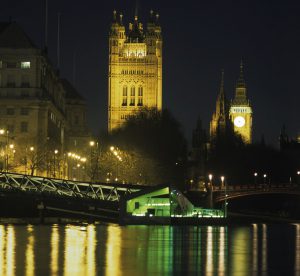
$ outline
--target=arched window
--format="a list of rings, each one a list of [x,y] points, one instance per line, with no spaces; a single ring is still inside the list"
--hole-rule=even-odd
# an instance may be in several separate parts
[[[143,106],[143,88],[141,85],[138,89],[138,104],[136,105],[140,106]]]
[[[134,106],[135,104],[135,87],[133,86],[131,87],[130,102],[130,106]]]
[[[127,86],[125,86],[123,87],[122,102],[122,106],[127,106],[127,101],[128,91]]]

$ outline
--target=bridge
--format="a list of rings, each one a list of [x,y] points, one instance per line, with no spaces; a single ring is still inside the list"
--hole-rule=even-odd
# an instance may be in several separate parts
[[[120,201],[122,197],[143,190],[147,186],[138,185],[115,183],[85,182],[26,175],[9,172],[0,172],[0,217],[27,217],[31,216],[40,218],[47,217],[69,217],[118,222],[120,211]],[[292,183],[284,183],[286,184],[269,185],[227,186],[222,188],[218,186],[213,187],[211,200],[215,203],[219,203],[245,197],[252,197],[257,195],[274,194],[283,194],[300,195],[300,186]]]
[[[295,183],[282,183],[278,184],[267,184],[251,185],[231,186],[225,187],[213,187],[213,194],[214,202],[222,202],[228,200],[245,197],[245,196],[249,196],[275,194],[283,194],[300,195],[300,185]]]
[[[0,202],[1,216],[37,216],[45,215],[54,216],[66,214],[76,217],[95,218],[113,221],[117,221],[119,214],[119,202],[121,197],[142,190],[145,186],[127,184],[115,183],[85,182],[51,178],[38,176],[33,176],[8,172],[0,172],[0,194],[1,198]]]

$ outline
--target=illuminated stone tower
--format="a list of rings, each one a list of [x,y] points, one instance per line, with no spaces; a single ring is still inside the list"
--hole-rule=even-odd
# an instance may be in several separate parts
[[[114,129],[118,128],[131,116],[143,107],[162,109],[162,43],[161,28],[159,22],[159,14],[154,15],[153,11],[150,12],[150,18],[145,31],[141,22],[139,22],[138,17],[136,12],[133,23],[128,24],[130,29],[126,30],[123,24],[123,14],[118,15],[115,10],[113,13],[113,22],[110,29],[109,40],[108,104],[108,131],[110,132]]]
[[[243,65],[241,62],[240,69],[240,75],[236,87],[235,92],[235,96],[231,103],[229,115],[231,120],[233,124],[234,130],[236,133],[240,134],[242,138],[245,143],[252,143],[252,109],[249,100],[247,99],[246,86],[244,79],[243,72]]]
[[[224,134],[228,126],[229,122],[227,103],[224,90],[224,71],[222,71],[222,75],[220,89],[219,95],[218,95],[216,103],[216,109],[215,113],[213,113],[212,119],[210,123],[210,137],[213,138],[218,134]]]

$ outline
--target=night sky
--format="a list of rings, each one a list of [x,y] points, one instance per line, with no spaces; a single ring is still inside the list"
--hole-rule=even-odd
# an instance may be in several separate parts
[[[190,140],[192,131],[199,115],[207,131],[219,89],[221,70],[225,70],[225,93],[229,99],[233,98],[235,84],[238,78],[240,60],[243,59],[246,84],[248,89],[248,96],[252,103],[253,113],[254,140],[260,140],[263,133],[267,142],[277,146],[281,126],[285,123],[289,134],[294,137],[300,132],[300,81],[300,1],[255,0],[249,1],[210,1],[188,0],[184,1],[154,0],[141,0],[139,7],[139,19],[146,24],[150,8],[159,13],[163,34],[163,106],[170,109],[177,119],[183,124],[186,137]],[[126,24],[133,21],[135,6],[135,0],[118,1],[114,0],[101,1],[89,0],[81,1],[49,0],[49,56],[56,67],[57,13],[61,11],[61,76],[68,78],[73,84],[73,58],[75,52],[76,68],[75,86],[86,99],[89,107],[89,124],[95,134],[107,128],[107,82],[108,60],[108,36],[113,9],[123,12]],[[1,3],[0,21],[8,21],[9,16],[20,24],[39,47],[44,43],[44,0],[10,0]]]

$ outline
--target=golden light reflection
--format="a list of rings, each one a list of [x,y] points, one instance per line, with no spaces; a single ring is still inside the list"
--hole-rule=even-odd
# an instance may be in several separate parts
[[[0,275],[6,275],[6,274],[5,266],[6,268],[5,260],[6,262],[5,255],[6,241],[5,237],[6,233],[5,228],[3,225],[0,225]]]
[[[267,246],[267,226],[268,225],[264,224],[262,226],[262,271],[265,272],[267,271],[267,253],[268,255]]]
[[[51,266],[50,264],[51,275],[55,276],[56,275],[58,274],[58,267],[59,249],[59,236],[58,227],[59,226],[55,225],[52,227],[51,240]]]
[[[92,276],[96,275],[96,255],[95,257],[96,251],[96,247],[97,243],[96,236],[96,229],[95,225],[89,225],[87,228],[87,260],[86,275]]]
[[[218,275],[223,276],[221,275],[225,275],[225,253],[226,249],[225,242],[226,242],[225,237],[226,232],[225,227],[220,227],[219,240],[219,271]]]
[[[298,224],[296,225],[294,226],[296,226],[295,243],[295,271],[300,271],[300,225]]]
[[[233,243],[232,241],[231,247],[234,254],[230,256],[232,260],[232,269],[231,273],[234,275],[238,275],[240,276],[244,275],[248,275],[249,271],[250,271],[249,258],[249,243],[251,238],[250,237],[249,229],[247,228],[242,228],[242,227],[235,230],[233,237],[234,235]]]
[[[28,239],[26,249],[26,257],[25,255],[26,261],[26,265],[25,263],[26,269],[26,276],[31,276],[35,275],[35,265],[34,244],[35,240],[34,239],[33,227],[32,225],[28,225],[27,228],[28,235]]]
[[[122,275],[122,271],[120,265],[121,245],[121,232],[120,227],[109,225],[108,228],[108,236],[106,246],[106,268],[105,275],[109,276],[114,275]]]
[[[208,228],[207,226],[207,246],[206,263],[206,274],[204,275],[213,275],[213,227],[209,226]]]
[[[65,234],[65,243],[64,266],[64,275],[69,276],[76,276],[76,275],[80,276],[85,275],[85,265],[86,265],[85,261],[86,231],[86,227],[81,227],[70,225],[66,227]]]
[[[253,267],[253,271],[256,272],[258,271],[258,228],[257,224],[253,224],[252,226],[253,236],[253,244],[252,253]]]
[[[8,226],[7,231],[6,251],[6,270],[7,268],[6,275],[8,276],[15,275],[15,231],[13,226]]]

